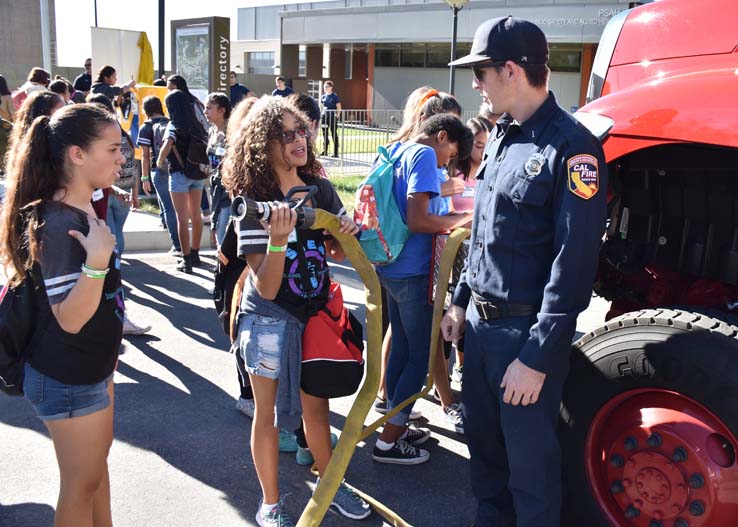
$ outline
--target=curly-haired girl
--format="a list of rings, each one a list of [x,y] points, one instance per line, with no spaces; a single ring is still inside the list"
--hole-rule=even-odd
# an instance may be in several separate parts
[[[256,406],[251,435],[251,449],[263,495],[256,517],[258,525],[265,527],[289,527],[293,525],[281,499],[278,484],[278,428],[294,429],[301,415],[307,440],[319,473],[323,474],[331,457],[331,444],[328,400],[308,395],[300,390],[301,336],[307,319],[318,312],[327,302],[330,281],[326,259],[329,254],[335,259],[343,259],[343,251],[336,242],[319,230],[295,229],[297,213],[281,200],[293,187],[307,185],[317,186],[318,192],[308,205],[326,210],[341,216],[341,232],[354,234],[359,228],[347,217],[339,198],[329,181],[320,177],[307,120],[297,108],[280,97],[264,97],[251,109],[246,122],[229,143],[223,170],[223,184],[234,194],[241,194],[255,200],[272,202],[270,223],[248,220],[238,221],[238,253],[246,259],[250,270],[241,302],[237,341],[239,352],[244,358],[253,390]],[[346,485],[341,484],[331,505],[348,518],[361,519],[370,515],[369,506]]]

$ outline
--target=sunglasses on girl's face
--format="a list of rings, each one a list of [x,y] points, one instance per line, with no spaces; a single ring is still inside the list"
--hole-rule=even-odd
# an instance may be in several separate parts
[[[504,65],[508,61],[490,61],[477,64],[472,66],[472,71],[475,79],[480,82],[483,80],[485,71],[484,70],[488,68],[497,67]]]
[[[294,142],[298,138],[307,138],[311,137],[310,131],[307,127],[301,126],[295,130],[282,132],[282,140],[284,144],[290,144]]]

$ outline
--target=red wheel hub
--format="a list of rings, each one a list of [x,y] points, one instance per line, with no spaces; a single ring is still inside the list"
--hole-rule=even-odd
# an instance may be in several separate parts
[[[660,389],[641,389],[622,393],[606,403],[593,419],[585,444],[585,462],[588,478],[594,495],[611,525],[618,527],[732,527],[738,517],[738,471],[736,461],[737,439],[724,423],[702,405],[678,393]]]

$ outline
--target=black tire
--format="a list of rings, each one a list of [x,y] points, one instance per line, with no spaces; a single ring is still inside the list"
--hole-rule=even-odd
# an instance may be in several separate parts
[[[694,399],[717,415],[734,434],[738,436],[738,327],[709,316],[682,310],[662,309],[629,313],[614,319],[597,329],[583,336],[574,344],[570,374],[564,389],[562,411],[561,442],[564,464],[565,489],[563,524],[568,527],[610,527],[592,493],[584,465],[585,438],[593,418],[603,405],[613,397],[627,390],[654,387],[669,389]],[[628,523],[612,527],[627,527]]]

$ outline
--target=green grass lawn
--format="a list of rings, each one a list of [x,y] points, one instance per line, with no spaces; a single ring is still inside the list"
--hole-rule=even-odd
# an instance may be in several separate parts
[[[329,176],[329,180],[331,181],[347,211],[351,214],[353,213],[355,195],[358,185],[367,177],[364,175],[343,175],[341,176]]]

